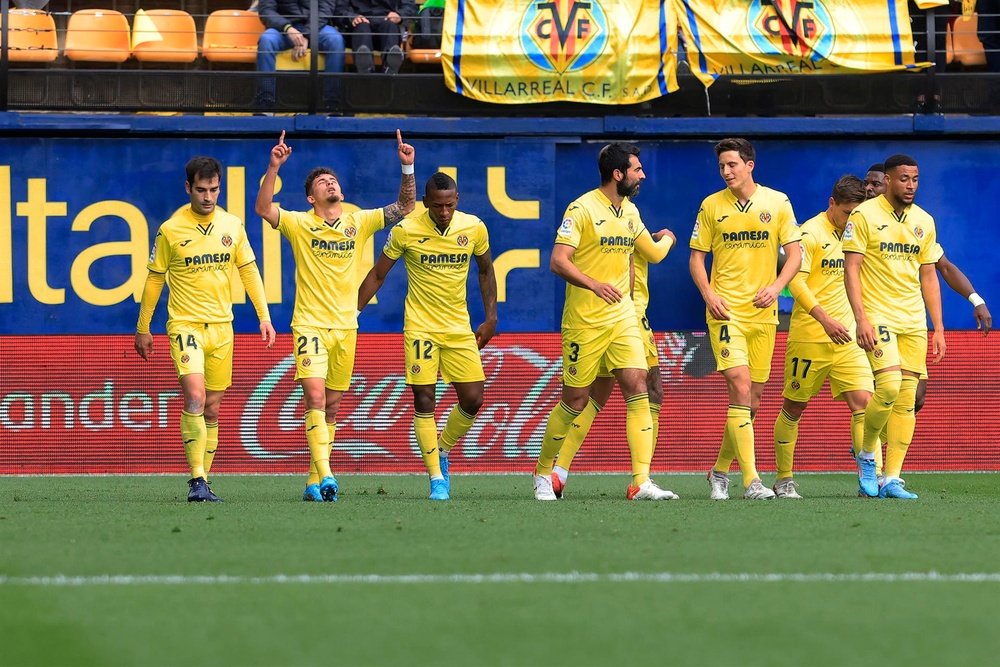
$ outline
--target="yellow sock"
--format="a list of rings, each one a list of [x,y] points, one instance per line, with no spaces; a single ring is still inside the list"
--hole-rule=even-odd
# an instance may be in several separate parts
[[[851,427],[852,448],[856,458],[862,449],[863,445],[864,431],[865,411],[852,412]],[[874,452],[874,457],[876,464],[876,475],[883,475],[882,441],[880,436],[880,442],[878,443]],[[884,434],[886,429],[882,429]]]
[[[783,410],[780,410],[774,426],[775,450],[775,456],[777,472],[777,479],[791,478],[793,474],[793,466],[794,450],[797,443],[799,420],[793,418]]]
[[[632,486],[639,486],[648,480],[653,449],[652,432],[652,424],[647,393],[639,393],[626,399],[626,429],[628,445],[631,453],[632,471]]]
[[[555,458],[562,447],[573,422],[581,413],[570,408],[560,401],[553,409],[548,418],[539,456],[536,464],[535,475],[551,475]]]
[[[737,459],[743,478],[744,487],[748,486],[754,479],[759,477],[755,466],[754,439],[754,434],[750,408],[746,406],[730,405],[727,414],[726,430],[734,447]]]
[[[735,445],[730,436],[728,429],[724,429],[723,439],[717,459],[713,466],[713,470],[722,474],[728,474],[733,461],[736,457],[736,452]]]
[[[311,464],[310,469],[310,484],[314,471],[320,480],[332,475],[329,464],[329,434],[326,422],[326,415],[324,410],[316,409],[308,409],[305,413],[305,431],[310,453]]]
[[[916,420],[915,409],[915,403],[918,378],[911,376],[904,376],[901,381],[901,385],[897,399],[894,404],[889,419],[889,439],[886,450],[885,473],[886,478],[898,478],[901,472],[906,453],[914,433]]]
[[[650,413],[652,424],[652,438],[653,448],[651,454],[651,457],[655,452],[658,440],[659,428],[659,420],[661,408],[661,404],[651,402],[649,403],[650,409]]]
[[[475,419],[475,415],[469,415],[456,404],[450,412],[445,425],[438,439],[438,446],[442,452],[448,453],[454,447],[458,440],[466,434],[471,427]]]
[[[206,474],[204,466],[204,460],[207,441],[207,431],[203,413],[199,414],[191,414],[182,410],[180,422],[180,428],[186,455],[192,478],[205,478]]]
[[[576,454],[577,454],[589,432],[595,419],[601,408],[593,399],[589,399],[588,404],[585,408],[573,421],[559,452],[556,465],[568,471]]]
[[[879,437],[886,425],[893,406],[896,401],[900,391],[902,376],[898,370],[886,372],[875,376],[875,391],[865,411],[865,418],[863,448],[865,452],[874,452],[878,447]]]
[[[426,468],[431,478],[442,477],[440,466],[440,457],[437,444],[438,436],[435,419],[432,413],[418,413],[414,412],[414,430],[417,443]]]
[[[212,423],[206,422],[206,447],[204,459],[205,479],[208,480],[211,469],[218,446],[219,438],[219,424],[217,421]]]

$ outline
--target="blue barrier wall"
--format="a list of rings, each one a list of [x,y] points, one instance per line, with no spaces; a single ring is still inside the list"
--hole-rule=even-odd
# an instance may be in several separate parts
[[[102,126],[109,135],[98,139],[57,136],[9,136],[0,145],[0,333],[126,333],[133,330],[150,242],[160,222],[185,203],[183,164],[196,153],[214,155],[228,168],[219,204],[244,218],[264,276],[275,324],[287,330],[294,298],[294,266],[286,243],[252,214],[256,188],[275,138],[227,136],[191,136],[180,123],[160,136],[137,136]],[[701,198],[722,187],[711,146],[715,139],[670,138],[639,123],[612,133],[595,131],[594,124],[521,120],[521,136],[498,136],[504,127],[472,121],[484,138],[457,123],[435,133],[408,129],[409,120],[403,119],[404,137],[416,146],[418,186],[436,169],[454,170],[461,188],[460,209],[480,215],[489,226],[494,257],[502,269],[500,315],[503,331],[558,331],[563,285],[547,269],[554,231],[568,201],[597,184],[596,152],[609,139],[634,139],[640,144],[648,178],[637,201],[649,229],[670,228],[677,234],[681,246],[651,272],[651,323],[658,330],[703,329],[703,305],[688,276],[686,242]],[[758,151],[756,181],[787,192],[800,222],[824,209],[832,182],[843,173],[862,174],[868,165],[898,151],[912,154],[921,164],[921,185],[916,201],[937,218],[940,240],[950,258],[966,272],[989,301],[1000,284],[1000,265],[993,261],[994,248],[1000,245],[1000,229],[986,205],[996,199],[999,185],[991,175],[999,154],[995,141],[957,135],[948,138],[907,135],[893,138],[834,136],[823,138],[792,132],[788,136],[753,139]],[[395,201],[399,180],[394,138],[380,126],[397,121],[381,118],[376,138],[372,132],[336,137],[288,135],[295,152],[282,172],[282,188],[275,198],[288,208],[307,209],[302,184],[307,170],[319,164],[330,165],[339,172],[349,203],[371,208]],[[399,266],[361,322],[366,331],[400,331],[406,272]],[[946,327],[969,328],[972,323],[969,305],[944,287]],[[251,307],[238,306],[236,325],[239,331],[257,330]],[[470,281],[473,320],[481,316],[477,287]],[[162,331],[166,307],[162,302],[154,319],[154,331]],[[385,233],[378,236],[371,252],[378,253]],[[738,131],[730,119],[720,127]]]

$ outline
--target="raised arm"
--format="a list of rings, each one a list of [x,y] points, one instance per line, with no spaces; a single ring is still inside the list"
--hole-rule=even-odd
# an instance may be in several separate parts
[[[572,246],[557,242],[553,249],[550,261],[550,270],[558,276],[574,286],[593,291],[598,296],[608,303],[616,303],[622,301],[623,294],[613,285],[596,281],[585,274],[571,261],[576,249]]]
[[[696,286],[701,294],[712,317],[717,320],[729,320],[728,306],[724,300],[712,289],[706,268],[705,261],[708,254],[704,251],[692,249],[689,258],[689,271]]]
[[[941,303],[940,286],[934,266],[930,264],[922,264],[919,271],[921,290],[926,307],[931,320],[933,329],[932,342],[932,350],[935,356],[934,360],[935,364],[944,358],[946,351],[942,310]]]
[[[279,169],[287,161],[293,149],[284,143],[285,131],[282,131],[277,145],[272,148],[269,163],[258,192],[255,207],[255,212],[268,222],[274,228],[278,228],[280,212],[278,208],[273,202],[274,189]]]
[[[669,229],[664,229],[651,235],[648,230],[644,230],[636,240],[635,251],[644,259],[649,263],[656,264],[662,261],[676,242],[675,236]]]
[[[397,129],[397,151],[400,162],[402,173],[399,194],[396,202],[382,208],[385,221],[385,227],[390,227],[400,221],[415,208],[416,196],[416,191],[414,170],[415,150],[412,146],[402,141],[401,131]]]
[[[484,348],[496,332],[497,322],[497,286],[491,253],[488,249],[484,254],[475,256],[478,267],[478,274],[480,290],[484,308],[485,320],[476,330],[475,333],[478,349]]]
[[[863,305],[860,273],[864,259],[864,255],[860,253],[845,251],[845,271],[844,276],[845,288],[856,322],[856,340],[858,345],[867,351],[873,351],[877,343],[874,329],[869,321]]]
[[[396,260],[390,258],[382,253],[373,267],[366,276],[360,286],[358,297],[358,312],[362,311],[382,286],[389,272],[395,264]]]
[[[992,317],[982,297],[977,294],[971,282],[960,269],[943,255],[936,264],[937,270],[950,288],[968,300],[973,304],[974,308],[973,316],[977,323],[977,328],[982,330],[987,335],[992,328]]]

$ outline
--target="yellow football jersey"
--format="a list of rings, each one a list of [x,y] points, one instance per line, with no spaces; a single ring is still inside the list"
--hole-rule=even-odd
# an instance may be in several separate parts
[[[296,294],[291,326],[309,326],[338,329],[357,329],[357,291],[360,283],[356,265],[369,237],[384,227],[384,215],[382,209],[361,210],[345,214],[331,224],[311,211],[301,212],[279,209],[279,224],[277,228],[290,243],[296,266]]]
[[[567,283],[562,321],[562,327],[572,329],[603,328],[622,320],[635,318],[636,312],[630,295],[630,260],[636,239],[645,228],[634,204],[626,198],[617,209],[598,188],[586,193],[570,204],[557,231],[555,243],[576,247],[572,260],[579,270],[594,280],[613,285],[624,295],[622,301],[616,304],[608,304],[590,290]]]
[[[735,195],[727,188],[706,197],[699,209],[689,245],[693,249],[713,254],[710,283],[714,291],[726,301],[731,319],[735,321],[778,324],[777,305],[764,309],[757,309],[753,304],[755,293],[776,280],[779,247],[801,239],[790,201],[785,194],[758,184],[756,190],[745,205],[741,205]],[[706,310],[706,318],[712,320],[711,314]]]
[[[842,324],[853,334],[855,322],[843,281],[844,269],[844,259],[841,232],[833,225],[824,211],[802,224],[800,228],[802,236],[802,263],[800,272],[806,274],[806,285],[828,315]],[[830,343],[830,339],[820,323],[814,318],[796,301],[793,307],[789,328],[788,340],[797,342]]]
[[[431,218],[428,211],[417,217],[404,219],[393,228],[383,249],[385,255],[394,261],[403,258],[409,282],[404,311],[404,330],[431,333],[469,332],[470,326],[466,290],[472,256],[481,256],[489,250],[489,238],[486,226],[477,216],[455,211],[450,224],[442,233]]]
[[[919,269],[922,264],[935,264],[944,252],[937,242],[935,222],[931,216],[914,203],[906,207],[898,218],[893,208],[883,194],[862,203],[852,212],[844,232],[843,251],[864,254],[864,260],[860,274],[863,306],[870,321],[887,324],[899,331],[926,329],[925,309],[920,284]]]
[[[247,238],[242,221],[235,216],[217,209],[209,216],[198,215],[188,206],[179,211],[161,225],[155,238],[147,267],[149,271],[165,275],[169,287],[168,306],[168,325],[173,321],[187,321],[203,323],[229,322],[233,320],[231,289],[232,270],[254,262],[255,256]]]

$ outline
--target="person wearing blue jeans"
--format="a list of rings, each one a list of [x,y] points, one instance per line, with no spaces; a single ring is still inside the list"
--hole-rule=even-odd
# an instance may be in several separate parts
[[[311,40],[310,31],[310,0],[260,0],[258,7],[259,18],[266,28],[258,40],[257,57],[257,70],[261,72],[274,72],[276,68],[276,57],[278,52],[291,49],[293,58],[297,60],[304,57]],[[330,22],[335,19],[336,0],[316,0],[319,14],[317,47],[325,59],[325,73],[338,74],[344,70],[344,40],[342,35]],[[260,80],[256,103],[260,107],[274,106],[276,99],[276,82],[274,77],[265,77]],[[328,77],[324,84],[324,106],[336,106],[339,101],[340,81],[334,77]]]

